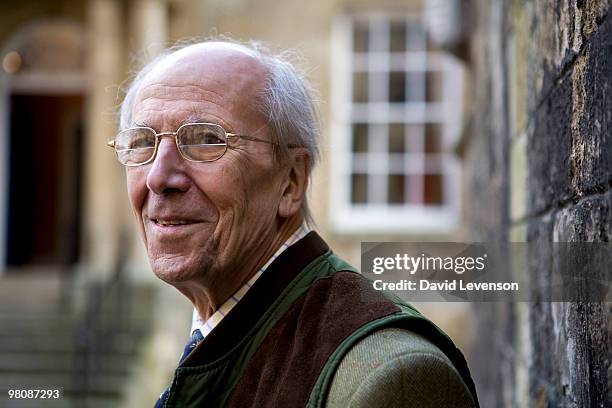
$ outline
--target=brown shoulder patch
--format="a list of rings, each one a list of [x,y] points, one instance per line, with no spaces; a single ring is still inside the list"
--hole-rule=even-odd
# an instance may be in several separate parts
[[[368,322],[400,311],[399,308],[379,293],[373,290],[366,279],[354,272],[339,272],[329,277],[319,279],[302,299],[294,304],[269,332],[253,356],[231,395],[229,407],[302,407],[306,405],[312,389],[322,369],[330,356],[342,342],[356,329]]]

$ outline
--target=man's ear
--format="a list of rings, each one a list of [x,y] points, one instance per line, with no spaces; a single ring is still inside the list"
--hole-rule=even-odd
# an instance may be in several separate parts
[[[307,149],[299,148],[290,150],[290,157],[288,161],[287,176],[284,182],[282,195],[279,204],[278,215],[283,218],[289,218],[299,211],[305,196],[307,187],[310,167],[310,156]]]

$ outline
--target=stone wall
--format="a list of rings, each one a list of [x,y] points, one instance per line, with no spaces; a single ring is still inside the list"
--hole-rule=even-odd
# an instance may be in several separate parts
[[[470,38],[474,100],[464,156],[468,167],[465,181],[474,203],[466,212],[473,240],[563,241],[609,241],[612,236],[612,19],[611,1],[545,0],[530,1],[476,0],[471,3],[475,23]],[[475,362],[475,371],[483,406],[586,407],[603,407],[612,405],[612,305],[602,304],[533,302],[529,304],[490,305],[477,311],[480,333],[496,333],[490,336],[480,336],[477,346],[488,361]],[[543,281],[552,265],[551,253],[542,253],[528,262],[528,273]],[[486,365],[493,360],[497,370]]]

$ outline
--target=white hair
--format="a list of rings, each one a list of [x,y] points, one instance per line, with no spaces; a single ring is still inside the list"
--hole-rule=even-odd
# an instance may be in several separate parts
[[[223,42],[240,47],[265,67],[268,73],[257,102],[260,112],[266,119],[268,125],[272,131],[274,140],[279,146],[277,159],[282,161],[289,157],[289,144],[305,147],[311,156],[308,177],[319,159],[319,145],[320,129],[316,107],[315,93],[304,73],[293,61],[298,61],[299,55],[294,51],[289,50],[274,54],[260,42],[253,41],[244,43],[224,37],[220,39],[211,39],[199,42],[181,43],[168,48],[138,71],[126,91],[120,110],[120,130],[132,126],[132,111],[135,99],[147,75],[159,64],[178,51],[191,45],[207,42]],[[306,221],[311,224],[314,222],[305,196],[301,210]]]

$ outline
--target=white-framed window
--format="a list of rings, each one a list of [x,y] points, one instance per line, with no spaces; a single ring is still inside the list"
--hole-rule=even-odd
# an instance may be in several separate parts
[[[463,64],[449,53],[428,49],[427,37],[421,16],[370,14],[365,16],[344,16],[336,19],[332,49],[332,123],[330,135],[331,143],[331,226],[336,232],[423,233],[448,233],[455,228],[458,221],[460,197],[460,163],[452,152],[461,131],[463,91]]]

